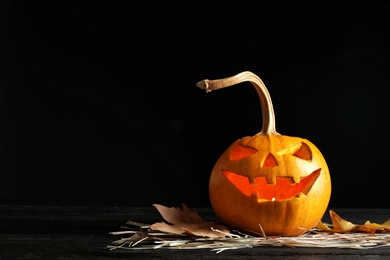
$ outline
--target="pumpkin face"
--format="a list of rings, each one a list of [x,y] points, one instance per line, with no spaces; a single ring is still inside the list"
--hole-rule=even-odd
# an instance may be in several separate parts
[[[208,91],[219,89],[247,81],[251,82],[255,87],[261,103],[263,123],[261,131],[253,136],[244,137],[236,141],[226,149],[216,162],[212,170],[209,181],[209,194],[212,207],[218,219],[226,225],[238,230],[256,235],[296,236],[308,231],[320,221],[327,208],[331,194],[331,180],[327,164],[323,156],[317,147],[307,139],[279,134],[275,129],[275,118],[270,96],[267,89],[259,77],[250,72],[243,72],[231,77],[217,80],[205,80],[198,82],[197,86]]]
[[[330,198],[330,177],[327,165],[321,153],[310,141],[296,137],[277,135],[270,136],[264,135],[246,137],[236,141],[223,153],[216,163],[211,174],[209,184],[209,195],[214,211],[219,219],[231,227],[250,233],[291,236],[303,233],[317,224],[325,212]]]

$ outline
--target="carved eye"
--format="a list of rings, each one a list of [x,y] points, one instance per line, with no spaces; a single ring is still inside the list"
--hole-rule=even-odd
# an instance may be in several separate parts
[[[311,161],[312,159],[312,152],[310,148],[306,143],[302,142],[300,148],[292,155],[301,159]]]
[[[239,160],[243,158],[247,157],[257,152],[258,152],[258,150],[252,147],[245,146],[238,144],[231,150],[230,157],[231,160]]]
[[[310,148],[306,143],[302,142],[298,144],[278,152],[278,155],[291,155],[299,158],[304,160],[311,161],[312,159],[312,152]]]

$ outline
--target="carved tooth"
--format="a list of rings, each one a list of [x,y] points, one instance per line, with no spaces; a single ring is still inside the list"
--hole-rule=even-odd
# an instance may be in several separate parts
[[[258,198],[257,201],[259,203],[266,202],[270,201],[265,199],[259,198]]]
[[[300,177],[298,176],[293,176],[293,179],[294,183],[300,183]]]
[[[270,174],[266,176],[267,182],[269,184],[271,184],[275,185],[276,183],[276,176],[272,174],[271,176]]]
[[[250,184],[256,184],[257,183],[255,178],[254,177],[248,176],[248,180]]]
[[[252,199],[258,202],[263,201],[265,200],[263,199],[259,196],[258,192],[253,193],[251,195],[251,199]]]
[[[302,192],[298,193],[295,197],[296,198],[306,198],[307,196],[303,193]]]

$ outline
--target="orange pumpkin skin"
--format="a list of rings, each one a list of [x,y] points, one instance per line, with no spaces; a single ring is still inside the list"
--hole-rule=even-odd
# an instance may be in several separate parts
[[[328,166],[323,156],[316,146],[306,139],[281,135],[260,134],[250,137],[245,137],[236,141],[222,154],[213,167],[209,182],[209,193],[211,204],[216,215],[222,222],[231,227],[241,231],[259,235],[295,236],[304,233],[316,225],[326,211],[331,194],[331,181]]]

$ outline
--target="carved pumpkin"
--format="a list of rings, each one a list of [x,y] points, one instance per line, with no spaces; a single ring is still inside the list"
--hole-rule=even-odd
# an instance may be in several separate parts
[[[238,230],[256,235],[271,236],[293,236],[301,234],[314,227],[320,221],[328,206],[331,193],[331,180],[327,164],[323,156],[317,147],[306,139],[278,134],[275,129],[275,117],[269,92],[260,78],[251,72],[246,71],[228,78],[213,80],[203,80],[196,85],[207,92],[249,81],[254,86],[260,99],[263,121],[262,130],[253,136],[245,137],[236,141],[227,148],[219,158],[213,167],[209,181],[209,195],[212,207],[218,219],[226,225]]]

